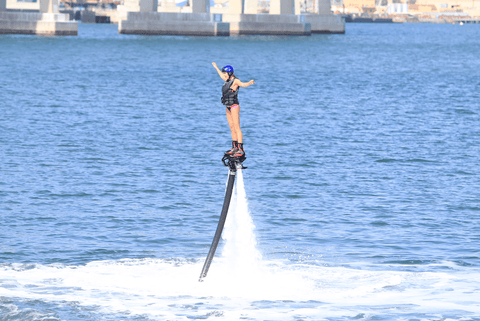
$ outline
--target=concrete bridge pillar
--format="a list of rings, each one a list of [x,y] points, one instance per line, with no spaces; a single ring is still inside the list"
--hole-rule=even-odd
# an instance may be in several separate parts
[[[319,14],[331,14],[331,5],[330,0],[314,0],[314,4],[315,6],[314,11]]]
[[[345,23],[341,16],[332,14],[331,11],[330,0],[314,0],[314,10],[315,14],[304,14],[305,22],[311,24],[311,33],[330,34],[345,34]]]
[[[6,10],[6,0],[0,0],[0,11],[2,11]]]
[[[141,12],[156,12],[157,10],[158,4],[158,0],[139,0],[139,8]]]
[[[39,0],[39,11],[42,13],[59,13],[59,0]]]
[[[244,0],[244,13],[247,14],[258,14],[258,0]]]
[[[192,13],[209,13],[210,11],[210,0],[191,0]]]
[[[243,14],[244,12],[243,0],[229,0],[228,3],[228,13],[231,14]]]
[[[48,12],[49,4],[49,0],[39,0],[39,12],[43,13],[47,13]]]
[[[172,7],[176,7],[175,1],[173,0],[160,0],[161,7],[172,8]]]
[[[21,34],[54,35],[78,35],[78,22],[70,21],[68,14],[59,14],[59,0],[39,0],[38,7],[40,12],[9,12],[11,11],[1,12],[0,34]],[[0,0],[0,8],[5,9],[5,0]]]
[[[271,0],[270,3],[270,14],[295,14],[294,5],[295,0]]]
[[[126,11],[139,12],[148,12],[157,11],[158,4],[158,0],[125,0],[124,3],[122,10]]]
[[[305,1],[303,0],[294,0],[294,5],[295,15],[300,15],[301,13],[301,3]]]

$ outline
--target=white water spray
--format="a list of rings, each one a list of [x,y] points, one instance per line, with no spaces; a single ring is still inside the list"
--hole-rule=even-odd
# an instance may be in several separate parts
[[[259,266],[261,259],[261,255],[255,246],[257,245],[256,238],[254,233],[255,227],[248,208],[248,203],[245,190],[242,170],[240,169],[236,172],[237,177],[236,184],[229,209],[222,237],[226,243],[222,253],[229,271],[240,272],[251,274],[259,270]]]

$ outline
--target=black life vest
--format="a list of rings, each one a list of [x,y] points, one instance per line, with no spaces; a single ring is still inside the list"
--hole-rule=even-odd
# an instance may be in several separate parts
[[[236,78],[232,78],[231,80],[228,80],[223,84],[222,89],[222,95],[221,102],[226,106],[231,106],[237,104],[239,104],[238,99],[239,86],[235,91],[230,88],[233,84],[233,83]]]

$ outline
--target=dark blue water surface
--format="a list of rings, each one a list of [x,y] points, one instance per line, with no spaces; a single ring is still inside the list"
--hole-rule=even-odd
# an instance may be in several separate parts
[[[210,245],[222,205],[227,171],[219,160],[230,145],[230,135],[219,93],[222,82],[210,63],[231,64],[242,81],[255,79],[256,85],[240,90],[241,120],[249,170],[245,171],[245,186],[256,231],[258,247],[265,259],[337,267],[367,266],[368,270],[420,271],[437,272],[459,268],[478,273],[480,265],[480,25],[395,24],[347,24],[346,35],[313,35],[309,37],[278,37],[258,36],[219,38],[118,35],[116,25],[79,25],[79,37],[0,36],[0,264],[67,264],[81,266],[93,261],[141,258],[203,260]],[[50,306],[60,319],[94,319],[90,314],[78,314]],[[13,299],[24,312],[29,302],[3,297],[4,306]],[[477,287],[473,306],[479,306],[480,282]],[[111,318],[119,320],[130,317],[117,315]],[[461,317],[460,313],[442,317]]]

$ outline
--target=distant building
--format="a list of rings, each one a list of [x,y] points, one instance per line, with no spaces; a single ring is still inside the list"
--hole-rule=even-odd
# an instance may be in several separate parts
[[[37,0],[7,0],[6,2],[6,6],[8,9],[15,10],[35,11],[40,10],[40,2]]]
[[[446,12],[444,13],[453,12],[451,13],[459,12],[463,12],[467,13],[471,16],[480,16],[480,0],[416,0],[415,4],[421,6],[418,11],[423,12],[435,12],[433,11],[427,11],[430,9],[426,6],[435,6],[437,12]]]
[[[331,4],[333,12],[338,12],[342,13],[353,14],[370,13],[375,11],[375,0],[331,0]]]
[[[418,4],[409,4],[408,7],[408,11],[411,13],[429,13],[436,12],[438,11],[435,5],[431,4],[430,5]]]
[[[437,17],[442,14],[459,15],[469,15],[472,17],[480,17],[480,0],[331,0],[331,4],[333,12],[341,13],[363,15],[369,16],[387,14],[391,16],[411,14],[416,15],[433,15]]]
[[[408,4],[406,3],[390,3],[389,5],[388,3],[387,10],[388,14],[407,14],[408,12]]]

